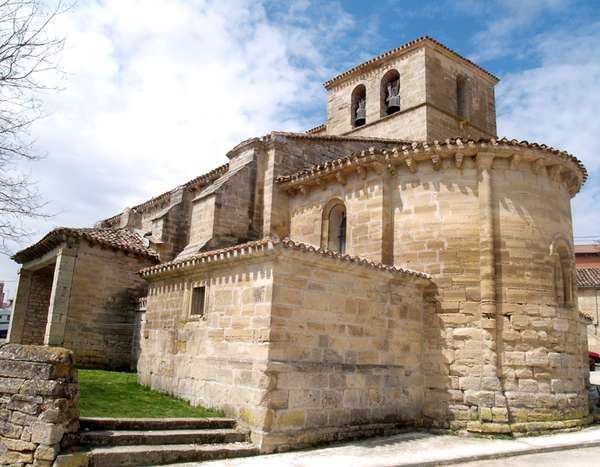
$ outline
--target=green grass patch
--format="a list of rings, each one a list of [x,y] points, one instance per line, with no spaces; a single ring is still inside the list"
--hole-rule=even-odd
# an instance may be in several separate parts
[[[193,407],[187,402],[147,388],[138,384],[136,373],[117,372],[111,371],[78,369],[78,373],[81,395],[79,406],[82,417],[116,417],[149,418],[200,417],[223,416],[222,412],[199,407]]]

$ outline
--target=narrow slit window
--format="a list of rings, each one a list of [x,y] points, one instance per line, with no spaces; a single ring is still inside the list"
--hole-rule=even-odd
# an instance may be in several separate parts
[[[206,289],[203,285],[199,287],[194,287],[192,293],[191,315],[200,317],[204,316],[205,312],[205,299]]]
[[[467,118],[467,99],[466,80],[462,77],[458,77],[456,81],[456,95],[457,107],[456,112],[459,117],[464,119]]]

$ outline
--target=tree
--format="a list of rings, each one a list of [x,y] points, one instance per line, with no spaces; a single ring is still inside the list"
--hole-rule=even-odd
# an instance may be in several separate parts
[[[48,10],[42,0],[0,0],[0,253],[8,254],[11,243],[18,242],[29,234],[24,225],[24,220],[48,216],[44,211],[45,204],[39,195],[34,182],[23,169],[23,162],[37,160],[41,156],[34,152],[28,129],[35,120],[41,117],[39,93],[55,88],[44,84],[50,73],[58,72],[57,57],[63,46],[64,41],[49,34],[49,25],[61,11],[61,2],[56,3],[52,9]]]

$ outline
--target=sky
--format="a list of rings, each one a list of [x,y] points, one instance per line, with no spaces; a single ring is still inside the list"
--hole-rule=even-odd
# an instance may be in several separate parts
[[[599,239],[600,161],[600,0],[396,0],[346,1],[300,0],[288,2],[261,0],[82,0],[51,24],[51,33],[67,40],[60,61],[60,89],[40,95],[44,116],[29,129],[35,150],[45,158],[24,168],[36,181],[52,218],[30,224],[35,234],[14,249],[25,247],[56,226],[87,226],[170,189],[227,161],[224,154],[240,141],[275,130],[302,131],[326,121],[326,97],[323,82],[350,67],[422,35],[429,35],[501,78],[496,90],[498,135],[544,143],[572,153],[584,162],[591,177],[572,202],[576,243],[583,243]],[[18,265],[0,255],[0,277],[13,294]]]

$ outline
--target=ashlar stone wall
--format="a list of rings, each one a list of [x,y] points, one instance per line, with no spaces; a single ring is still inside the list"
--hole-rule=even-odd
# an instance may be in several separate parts
[[[76,444],[79,427],[79,413],[77,407],[79,396],[79,388],[71,351],[61,348],[12,344],[0,345],[0,465],[50,467],[60,451]]]
[[[431,284],[426,277],[378,266],[326,256],[291,243],[266,241],[216,252],[173,268],[157,266],[154,272],[143,272],[150,283],[145,329],[138,371],[141,383],[202,405],[223,409],[227,415],[238,417],[252,432],[252,438],[264,451],[283,450],[313,443],[362,436],[409,424],[419,424],[424,397],[424,379],[421,367],[422,350],[423,292]],[[190,316],[192,288],[206,286],[206,308],[203,316]]]
[[[574,264],[570,201],[583,174],[564,154],[483,143],[459,147],[455,152],[444,153],[453,143],[422,149],[417,145],[390,152],[376,152],[282,181],[282,187],[289,195],[292,238],[320,246],[324,208],[331,198],[338,198],[347,206],[347,251],[430,274],[436,288],[427,298],[425,310],[424,371],[428,385],[424,414],[429,424],[476,431],[512,432],[572,426],[587,423],[587,368],[585,325],[580,319],[574,297]]]
[[[496,136],[496,121],[494,87],[497,80],[486,73],[466,63],[444,49],[429,42],[423,42],[418,46],[410,47],[403,53],[393,54],[351,73],[346,77],[326,85],[328,92],[328,113],[327,134],[394,138],[401,140],[431,141],[455,137],[489,138]],[[382,108],[382,80],[390,70],[398,71],[400,78],[400,110],[390,115],[384,115]],[[361,126],[353,126],[352,92],[359,86],[364,86],[366,91],[366,123]],[[458,115],[457,80],[463,82],[464,107],[462,115]]]
[[[131,255],[118,251],[80,244],[78,248],[70,294],[68,315],[65,326],[64,339],[61,345],[72,350],[78,366],[87,367],[119,369],[135,368],[136,364],[132,357],[137,298],[146,294],[146,283],[136,274],[139,269],[154,264],[152,260]]]
[[[146,282],[136,274],[140,269],[156,263],[151,257],[135,255],[81,241],[61,244],[45,254],[43,258],[32,260],[24,264],[20,272],[19,283],[9,337],[10,343],[63,346],[72,350],[78,366],[117,369],[135,368],[132,351],[134,339],[137,298],[146,295]]]
[[[423,370],[423,338],[424,290],[431,285],[428,279],[384,270],[375,270],[340,260],[333,260],[299,252],[281,255],[275,266],[271,321],[269,364],[272,390],[268,394],[273,414],[272,424],[264,429],[263,448],[273,446],[282,449],[364,435],[376,424],[390,424],[395,427],[421,424],[426,382]]]

